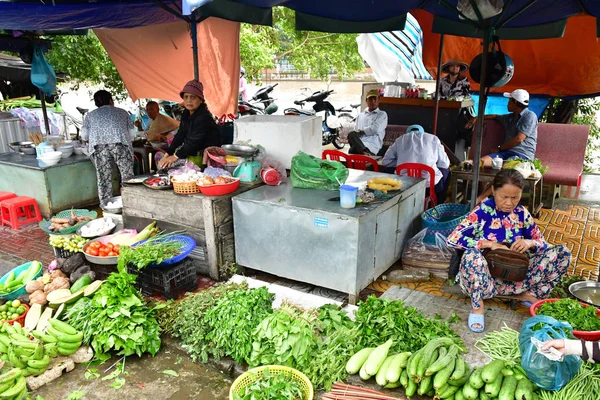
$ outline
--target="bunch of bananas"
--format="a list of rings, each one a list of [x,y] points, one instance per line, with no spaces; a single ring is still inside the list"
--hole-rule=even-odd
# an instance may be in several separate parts
[[[0,375],[0,398],[5,399],[12,400],[10,399],[20,400],[24,398],[27,394],[26,382],[25,377],[22,370],[18,368],[13,368],[8,371]]]
[[[399,190],[402,186],[402,182],[397,180],[393,178],[387,178],[381,177],[383,178],[375,178],[367,180],[367,185],[370,189],[374,190],[378,190],[382,192],[387,194],[388,191],[392,191]]]
[[[29,333],[17,323],[11,325],[4,323],[0,328],[0,358],[11,363],[13,367],[21,369],[22,376],[37,375],[44,373],[50,363],[50,356],[40,340],[29,340]]]
[[[49,320],[49,326],[46,328],[47,334],[41,332],[35,331],[31,333],[45,343],[46,351],[65,356],[72,355],[81,347],[83,338],[83,333],[79,332],[68,324],[53,318]]]

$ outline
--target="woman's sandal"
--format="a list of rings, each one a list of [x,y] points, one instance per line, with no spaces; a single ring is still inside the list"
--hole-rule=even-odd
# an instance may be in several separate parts
[[[485,328],[484,319],[484,314],[478,314],[470,313],[468,319],[468,325],[470,330],[477,333],[483,332],[484,328]],[[474,325],[479,323],[480,327],[475,329]]]

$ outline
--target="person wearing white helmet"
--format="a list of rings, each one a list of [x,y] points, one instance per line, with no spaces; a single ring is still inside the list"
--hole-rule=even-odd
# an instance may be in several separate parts
[[[516,158],[520,158],[532,161],[535,157],[538,132],[538,118],[536,114],[528,108],[530,99],[529,93],[523,89],[517,89],[510,93],[504,93],[504,96],[509,98],[507,108],[510,113],[501,115],[485,115],[484,119],[495,119],[501,122],[505,130],[505,142],[495,148],[490,150],[490,154],[486,155],[481,158],[485,167],[491,167],[493,158],[499,157],[505,160]],[[491,194],[491,187],[478,197],[478,202],[482,201]],[[476,124],[477,117],[475,117],[466,124],[467,129],[472,127]]]
[[[239,101],[247,102],[248,98],[247,90],[247,81],[245,77],[246,72],[244,67],[240,67],[240,71],[239,92]]]

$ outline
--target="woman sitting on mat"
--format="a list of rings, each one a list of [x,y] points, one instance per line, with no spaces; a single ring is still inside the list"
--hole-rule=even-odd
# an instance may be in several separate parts
[[[564,275],[571,260],[571,253],[565,245],[550,246],[545,242],[541,233],[529,212],[519,204],[525,180],[519,171],[508,169],[499,171],[493,182],[493,196],[478,205],[460,224],[449,237],[447,241],[449,246],[464,250],[456,280],[465,294],[471,298],[471,311],[468,322],[469,328],[475,332],[482,332],[484,328],[484,307],[483,300],[492,298],[498,295],[517,295],[517,299],[523,302],[534,302],[547,296]],[[484,249],[508,249],[521,253],[528,251],[530,258],[529,267],[524,281],[515,282],[492,277],[489,271],[487,262],[482,253]]]

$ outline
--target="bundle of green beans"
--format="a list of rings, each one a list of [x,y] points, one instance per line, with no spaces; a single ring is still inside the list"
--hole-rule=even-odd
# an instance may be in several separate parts
[[[492,331],[488,333],[481,339],[476,342],[475,347],[480,351],[494,360],[502,360],[509,365],[520,364],[521,360],[521,354],[519,346],[519,332],[509,327],[505,324],[500,331]]]
[[[589,399],[598,398],[598,394],[600,393],[600,365],[584,362],[579,371],[572,380],[559,391],[547,391],[543,390],[539,392],[539,398],[542,400],[568,400]]]

